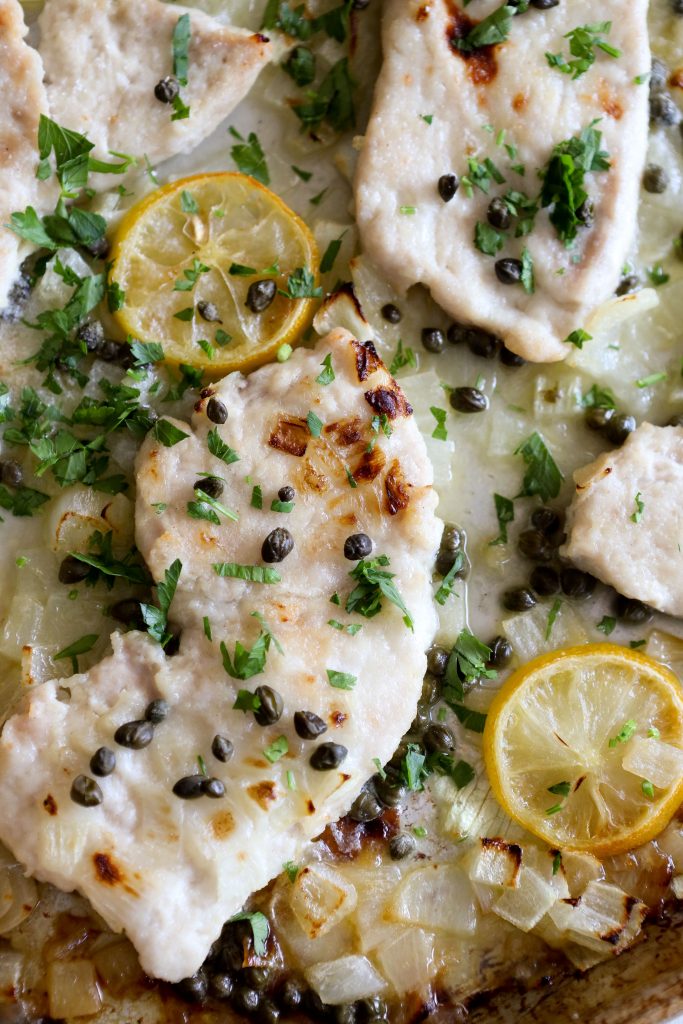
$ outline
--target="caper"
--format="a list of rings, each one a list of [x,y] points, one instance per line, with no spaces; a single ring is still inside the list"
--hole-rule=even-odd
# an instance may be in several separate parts
[[[256,990],[245,985],[238,985],[233,989],[232,1004],[235,1008],[243,1013],[248,1014],[254,1013],[258,1010],[260,1002],[260,995]]]
[[[88,575],[91,569],[89,565],[72,555],[67,555],[61,562],[58,573],[58,578],[61,583],[70,584],[83,581]]]
[[[665,169],[659,165],[651,163],[645,167],[642,181],[645,191],[652,194],[663,194],[667,189],[670,181],[669,176]]]
[[[530,0],[531,6],[535,8],[540,10],[544,10],[551,9],[559,5],[560,0]]]
[[[610,420],[614,417],[616,410],[612,408],[604,408],[595,406],[587,409],[584,418],[586,426],[592,430],[600,432],[605,431]]]
[[[444,648],[438,645],[433,645],[427,652],[427,666],[428,670],[433,676],[442,677],[445,673],[449,658],[449,652]]]
[[[529,610],[537,604],[536,599],[531,591],[525,587],[519,587],[507,591],[502,595],[503,606],[508,610],[518,612]]]
[[[267,535],[262,545],[261,553],[263,561],[269,563],[282,562],[293,549],[294,545],[294,540],[289,530],[283,527],[278,527]]]
[[[154,726],[151,722],[144,720],[138,720],[125,723],[118,727],[114,735],[115,742],[120,745],[132,749],[142,749],[146,747],[151,743],[154,736]]]
[[[173,793],[181,799],[192,800],[200,798],[203,794],[203,788],[206,777],[200,773],[180,778],[173,786]]]
[[[155,699],[148,704],[145,713],[145,719],[154,724],[158,724],[164,720],[168,715],[170,711],[170,705],[165,699]]]
[[[501,230],[505,230],[510,227],[511,220],[511,216],[509,208],[503,199],[496,197],[490,201],[487,211],[487,219],[492,226]]]
[[[234,988],[234,980],[231,974],[224,972],[218,972],[210,976],[209,983],[209,990],[211,995],[215,998],[222,999],[226,999],[230,997]]]
[[[332,1007],[332,1020],[333,1024],[356,1024],[357,1014],[357,1009],[355,1003],[347,1003]]]
[[[679,413],[672,416],[669,420],[667,424],[668,426],[679,427],[683,426],[683,413]]]
[[[630,414],[620,413],[613,416],[608,423],[605,432],[608,439],[613,445],[621,445],[636,428],[636,419]]]
[[[541,596],[550,596],[558,592],[560,588],[560,577],[558,572],[554,568],[544,565],[534,567],[529,579],[530,585],[534,592]]]
[[[114,752],[106,747],[99,747],[90,759],[90,768],[93,774],[100,777],[105,777],[111,774],[115,770],[116,764],[116,758]]]
[[[378,996],[374,996],[361,1000],[357,1005],[361,1020],[367,1024],[371,1021],[380,1020],[386,1020],[388,1015],[388,1008],[385,1000]]]
[[[96,352],[104,342],[105,338],[103,324],[97,320],[90,320],[83,323],[79,326],[76,332],[76,339],[84,344],[88,352]]]
[[[569,597],[575,599],[584,599],[590,596],[594,590],[597,582],[593,576],[574,567],[570,566],[561,570],[560,577],[561,588],[564,594]]]
[[[422,735],[424,730],[430,722],[430,709],[419,702],[416,708],[415,716],[410,726],[410,732],[417,735]]]
[[[641,282],[637,274],[630,274],[623,276],[615,291],[616,296],[621,296],[632,293],[639,289]]]
[[[650,121],[654,124],[665,126],[671,126],[679,123],[681,116],[677,105],[669,93],[664,91],[660,91],[650,96],[649,101],[649,105]]]
[[[309,758],[309,762],[314,769],[320,771],[327,771],[335,769],[344,761],[348,754],[348,749],[343,745],[332,742],[325,742],[316,748]]]
[[[208,978],[202,968],[193,975],[182,980],[178,983],[177,988],[182,997],[192,1002],[202,1002],[206,998],[208,991]]]
[[[179,95],[180,88],[178,80],[175,76],[170,75],[161,79],[154,87],[154,94],[156,99],[162,103],[169,104]]]
[[[440,176],[437,183],[437,190],[442,201],[446,203],[451,201],[454,197],[459,187],[459,179],[457,175],[453,173],[447,173]]]
[[[278,501],[285,503],[290,503],[294,501],[296,496],[294,488],[289,485],[285,485],[278,490]]]
[[[522,280],[523,266],[521,260],[512,258],[504,258],[496,261],[494,265],[496,276],[500,283],[507,285],[513,285],[518,284]]]
[[[454,734],[450,728],[440,723],[432,723],[425,731],[423,738],[423,742],[427,751],[431,753],[437,752],[442,753],[447,753],[452,751],[455,747],[456,743]]]
[[[281,718],[284,708],[284,703],[280,694],[269,686],[264,685],[256,687],[255,694],[260,700],[260,705],[258,709],[254,711],[254,717],[257,723],[262,726],[268,726],[274,724]]]
[[[529,529],[521,532],[518,539],[518,548],[521,554],[529,560],[542,562],[549,560],[552,555],[552,548],[546,535],[538,529]]]
[[[633,625],[642,625],[652,620],[654,614],[651,608],[639,600],[625,597],[622,595],[618,595],[615,602],[615,608],[616,616],[623,621]]]
[[[455,323],[448,328],[447,337],[452,344],[465,343],[473,354],[482,358],[491,359],[497,355],[502,343],[497,337],[481,329]]]
[[[193,485],[193,490],[200,490],[211,498],[216,499],[220,498],[224,490],[224,483],[220,478],[213,476],[206,476],[195,481]]]
[[[392,324],[396,324],[400,322],[402,318],[401,310],[393,303],[387,303],[381,307],[381,313],[383,318]]]
[[[660,58],[652,57],[651,66],[648,84],[650,93],[655,93],[660,91],[665,88],[669,72],[666,64]]]
[[[505,667],[511,659],[513,654],[513,648],[511,643],[505,636],[497,635],[489,644],[490,653],[487,664],[497,669]]]
[[[211,748],[213,756],[222,763],[226,763],[230,760],[234,753],[234,744],[227,738],[217,734],[213,739]]]
[[[261,999],[258,1011],[258,1018],[261,1024],[277,1024],[280,1018],[280,1012],[276,1004],[270,999],[266,997]]]
[[[448,523],[444,525],[440,545],[441,550],[456,553],[462,549],[464,542],[464,534],[457,525]]]
[[[250,987],[258,991],[262,991],[268,987],[273,977],[273,972],[272,968],[267,966],[260,966],[246,967],[241,974],[241,979]]]
[[[72,801],[84,807],[92,807],[101,804],[103,800],[103,794],[98,784],[92,779],[80,773],[74,780],[71,787],[70,794]]]
[[[214,323],[222,323],[218,309],[214,303],[207,301],[199,301],[196,308],[201,318],[207,322]]]
[[[297,735],[306,740],[311,740],[316,738],[322,734],[327,730],[327,725],[318,715],[310,711],[297,711],[294,715],[294,724]]]
[[[519,367],[526,364],[526,360],[521,356],[502,345],[500,349],[500,360],[503,365],[510,367]]]
[[[564,514],[560,511],[547,506],[542,506],[534,510],[531,517],[531,522],[534,527],[542,532],[547,538],[551,539],[561,531],[564,524]]]
[[[362,823],[368,822],[376,819],[382,812],[382,805],[373,791],[369,788],[364,788],[351,805],[349,812],[349,816],[355,821]]]
[[[437,703],[441,696],[441,685],[438,679],[431,674],[427,673],[424,678],[420,700],[421,703],[429,707]]]
[[[446,576],[452,569],[460,552],[453,553],[443,549],[439,551],[435,565],[437,572],[442,576]],[[465,561],[462,566],[455,574],[456,578],[462,579],[466,578],[468,571],[468,567]]]
[[[301,983],[294,979],[287,979],[279,993],[278,1000],[280,1004],[284,1009],[295,1010],[301,1006],[303,999],[303,987]]]
[[[226,422],[228,417],[228,411],[224,403],[215,397],[211,397],[208,402],[206,408],[206,413],[209,420],[214,423],[218,424],[222,424]]]
[[[464,386],[452,388],[449,400],[452,408],[462,413],[476,413],[484,411],[488,408],[489,402],[487,397],[480,389],[473,387]]]
[[[390,855],[393,860],[402,860],[414,853],[416,848],[416,842],[411,836],[405,833],[400,833],[391,839],[389,846],[389,851]]]
[[[202,794],[214,799],[218,799],[225,796],[225,786],[221,779],[214,777],[204,778],[202,785]]]
[[[19,463],[11,459],[0,461],[0,479],[4,485],[14,488],[18,488],[22,485],[23,479],[23,470]]]
[[[438,354],[442,352],[445,346],[445,337],[443,331],[436,327],[427,327],[422,329],[421,336],[422,345],[427,351],[434,354]]]
[[[109,610],[111,616],[118,621],[134,629],[144,630],[145,626],[139,601],[132,598],[127,598],[117,602]]]
[[[249,310],[254,313],[262,313],[269,307],[275,298],[277,293],[277,286],[275,280],[269,278],[253,282],[248,289],[246,301],[246,305]]]
[[[387,771],[385,779],[378,775],[374,779],[374,785],[377,797],[385,806],[392,807],[397,807],[405,801],[407,794],[407,790],[401,780],[400,776],[391,771]]]
[[[361,533],[357,533],[347,537],[344,543],[344,557],[350,560],[355,561],[365,558],[371,554],[373,545],[371,538],[367,534]]]

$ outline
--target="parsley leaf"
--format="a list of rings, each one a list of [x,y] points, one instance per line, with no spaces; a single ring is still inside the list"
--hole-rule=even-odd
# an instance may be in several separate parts
[[[449,705],[452,700],[462,701],[464,694],[464,683],[472,683],[482,677],[492,679],[497,677],[497,671],[487,668],[487,663],[491,653],[491,649],[474,635],[469,629],[465,628],[461,631],[451,652],[447,665],[445,676],[445,688],[444,695]]]
[[[240,641],[236,641],[233,659],[231,659],[225,642],[221,641],[220,648],[224,669],[233,678],[245,680],[263,672],[265,667],[267,654],[271,645],[272,634],[262,630],[251,649],[244,646]]]
[[[406,366],[417,368],[417,360],[414,352],[411,347],[404,348],[402,340],[400,338],[389,368],[389,372],[393,375]]]
[[[615,617],[604,615],[600,622],[594,627],[608,637],[612,633],[616,626],[617,621]]]
[[[326,672],[329,684],[335,688],[346,690],[353,690],[357,681],[357,677],[351,674],[327,668]]]
[[[190,17],[187,13],[179,17],[174,28],[172,40],[173,62],[173,72],[181,85],[188,85],[189,45],[191,36]]]
[[[629,741],[637,730],[637,722],[632,719],[626,721],[617,735],[609,740],[609,748],[613,749],[619,744]]]
[[[522,257],[521,282],[525,292],[532,295],[535,291],[535,283],[533,265],[533,259],[528,249],[525,247],[522,252]]]
[[[316,59],[314,54],[308,47],[302,46],[296,46],[290,52],[286,60],[282,62],[281,66],[286,73],[291,77],[298,86],[304,87],[310,84],[314,81],[316,73]]]
[[[433,406],[429,408],[436,421],[436,425],[431,435],[431,437],[438,440],[445,441],[448,439],[448,434],[446,425],[447,410]]]
[[[320,271],[322,274],[330,272],[333,267],[340,250],[343,238],[343,234],[336,239],[330,241],[320,262]]]
[[[274,763],[281,759],[289,750],[288,741],[286,736],[282,735],[272,742],[268,747],[264,749],[263,753],[265,757],[270,763]]]
[[[249,175],[267,187],[270,183],[270,177],[265,156],[257,135],[251,131],[246,141],[235,129],[230,129],[233,136],[239,140],[231,149],[231,156],[241,173]]]
[[[509,35],[512,19],[518,12],[517,6],[503,5],[481,21],[462,38],[452,40],[452,45],[463,52],[470,52],[481,47],[495,45],[506,41]]]
[[[319,438],[322,430],[323,425],[322,421],[313,411],[309,411],[307,415],[306,420],[310,433],[313,438]]]
[[[387,555],[381,555],[368,561],[361,559],[349,575],[356,581],[356,585],[346,599],[345,610],[349,613],[355,612],[367,618],[372,618],[381,611],[383,597],[398,607],[403,614],[404,622],[409,629],[413,630],[413,622],[402,598],[393,581],[395,575],[384,568],[391,563]]]
[[[217,427],[209,431],[207,438],[207,446],[210,453],[222,461],[227,465],[230,465],[241,459],[237,452],[224,442],[220,436]]]
[[[332,364],[332,357],[331,353],[328,353],[321,364],[320,364],[323,368],[320,374],[316,377],[316,382],[323,386],[327,386],[335,380],[335,373]]]
[[[594,383],[589,390],[582,398],[582,404],[584,408],[591,408],[616,409],[616,401],[612,391],[608,388],[603,388]]]
[[[541,207],[552,207],[549,217],[560,239],[569,247],[576,237],[579,228],[584,223],[579,214],[584,203],[589,198],[585,186],[585,174],[594,171],[608,171],[610,166],[608,154],[600,149],[602,134],[589,124],[579,135],[559,143],[554,149],[547,166],[540,172],[543,182],[540,198]]]
[[[173,599],[182,570],[182,562],[177,558],[164,573],[164,581],[156,583],[158,606],[142,603],[140,605],[141,613],[149,634],[164,647],[171,638],[171,633],[167,631],[167,618],[169,609]]]
[[[558,496],[563,477],[543,439],[538,432],[534,432],[526,441],[519,445],[513,454],[521,454],[527,467],[522,484],[522,488],[517,497],[532,496],[538,494],[544,502]]]
[[[602,37],[610,32],[612,25],[611,21],[605,21],[598,24],[578,26],[563,36],[570,41],[569,49],[571,54],[575,59],[567,62],[562,53],[554,54],[546,52],[545,56],[550,67],[557,68],[560,72],[570,75],[575,80],[581,76],[592,66],[596,58],[595,49],[599,49],[610,57],[617,58],[621,55],[621,51],[608,44]]]
[[[562,601],[560,598],[556,598],[548,614],[548,615],[545,633],[545,639],[547,642],[550,638],[555,621],[562,605]]]
[[[274,584],[281,582],[281,576],[276,570],[268,567],[253,565],[246,565],[235,563],[214,563],[213,568],[216,574],[221,577],[235,578],[265,584]]]
[[[474,243],[476,248],[484,254],[492,256],[496,255],[504,246],[506,239],[506,235],[485,222],[477,221],[475,226]]]
[[[592,336],[583,329],[576,329],[569,334],[564,340],[565,343],[573,345],[579,349],[582,349],[583,345],[586,341],[592,340]]]
[[[344,57],[332,66],[322,81],[317,91],[309,90],[306,100],[294,106],[293,111],[307,130],[314,131],[325,121],[336,131],[342,131],[353,126],[355,122],[355,113],[352,94],[353,84],[348,65],[348,58]]]
[[[635,510],[630,517],[631,521],[637,524],[642,520],[643,513],[645,506],[645,504],[642,499],[640,490],[635,495],[634,501],[635,505]]]
[[[322,295],[322,287],[318,286],[316,288],[314,275],[308,268],[302,267],[297,267],[288,277],[286,290],[278,289],[278,293],[289,299],[310,298],[320,298]]]
[[[257,911],[253,913],[243,912],[233,916],[230,920],[232,922],[243,920],[248,921],[251,927],[255,953],[259,957],[265,956],[266,952],[267,940],[270,933],[270,927],[267,919],[263,913]]]
[[[458,552],[455,558],[453,565],[443,578],[439,587],[434,596],[434,599],[439,605],[444,606],[448,598],[453,592],[453,587],[458,574],[462,568],[464,563],[464,557],[462,552]]]
[[[80,638],[70,645],[61,650],[52,657],[54,661],[59,660],[70,657],[74,673],[78,673],[78,668],[77,657],[92,650],[95,644],[99,638],[99,634],[88,634]]]
[[[160,419],[155,422],[153,429],[153,433],[156,439],[165,447],[172,447],[189,436],[189,435],[173,424],[169,421],[164,419]]]

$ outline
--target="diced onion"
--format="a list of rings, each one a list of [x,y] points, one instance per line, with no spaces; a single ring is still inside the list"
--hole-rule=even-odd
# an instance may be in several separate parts
[[[389,922],[385,919],[384,914],[388,901],[401,879],[401,869],[395,863],[366,871],[355,866],[349,873],[353,879],[358,893],[358,903],[352,919],[356,930],[360,951],[366,953],[392,938],[400,931],[401,926]]]
[[[683,875],[678,875],[672,879],[671,887],[676,898],[683,901]]]
[[[621,888],[602,881],[589,882],[583,895],[575,904],[559,900],[550,910],[549,915],[558,928],[567,934],[568,938],[578,944],[601,954],[607,948],[615,955],[631,943],[640,930],[647,908],[639,901],[634,901]]]
[[[419,928],[407,928],[392,940],[383,945],[376,955],[383,975],[387,978],[399,996],[407,992],[425,992],[435,971],[433,952],[433,937]]]
[[[429,787],[440,811],[442,831],[458,839],[468,836],[495,835],[509,838],[511,832],[516,833],[518,829],[502,809],[493,795],[485,772],[482,771],[472,784],[462,789],[458,790],[451,779],[444,777],[433,777]]]
[[[20,980],[24,964],[24,957],[21,953],[10,950],[2,950],[0,953],[0,992],[3,996],[9,994],[16,995],[20,985]]]
[[[482,838],[477,841],[469,858],[468,875],[472,882],[499,888],[516,888],[519,883],[519,876],[522,860],[522,852],[520,846],[516,844],[509,844],[501,839],[490,839]]]
[[[683,675],[683,639],[670,633],[655,629],[649,634],[645,651],[649,656],[666,664],[678,675]]]
[[[353,297],[347,291],[340,291],[327,297],[316,314],[313,323],[314,328],[321,337],[336,328],[345,328],[361,341],[372,339],[373,335],[372,329],[365,319]]]
[[[653,737],[634,736],[626,745],[626,749],[622,762],[622,767],[629,772],[651,782],[659,788],[665,789],[678,782],[683,776],[683,750]]]
[[[580,377],[576,376],[570,380],[554,381],[545,375],[540,375],[535,378],[534,387],[534,398],[533,409],[535,422],[546,419],[560,419],[565,420],[582,407],[582,382]]]
[[[518,888],[506,889],[492,904],[492,911],[524,932],[530,931],[556,902],[556,895],[553,889],[537,872],[523,864],[520,871]]]
[[[349,955],[330,962],[321,963],[308,967],[304,973],[307,980],[324,1004],[339,1005],[380,994],[386,990],[387,983],[365,956]]]
[[[561,865],[560,870],[567,882],[570,897],[574,898],[582,895],[589,882],[603,879],[605,874],[604,867],[597,858],[587,853],[572,851],[563,851],[561,857]]]
[[[538,655],[561,647],[582,645],[589,640],[580,618],[566,602],[561,605],[552,626],[550,636],[546,637],[548,630],[548,609],[546,605],[540,604],[529,611],[515,615],[503,621],[502,625],[504,634],[511,642],[520,660],[525,661],[530,660]]]
[[[415,421],[423,437],[434,472],[434,482],[438,489],[452,480],[452,459],[455,449],[455,444],[449,437],[446,441],[431,437],[436,424],[430,407],[443,407],[446,403],[446,395],[435,372],[432,370],[412,375],[400,381],[414,410]]]
[[[643,314],[659,305],[659,297],[654,288],[643,288],[635,292],[609,300],[598,307],[587,323],[587,329],[593,336],[613,330],[634,317]]]
[[[683,873],[683,828],[677,821],[673,821],[669,825],[657,838],[657,844],[661,851],[672,859],[676,873]]]
[[[87,1016],[96,1013],[100,1009],[102,1002],[94,965],[91,961],[87,960],[52,961],[47,967],[46,978],[50,1016],[54,1018],[67,1018]]]
[[[0,934],[6,934],[31,915],[38,901],[38,893],[36,884],[33,879],[25,876],[23,870],[10,853],[5,847],[0,847]]]
[[[557,851],[539,847],[532,843],[528,843],[523,846],[523,862],[525,866],[534,870],[553,891],[556,899],[564,899],[570,896],[567,881],[561,866],[557,867],[556,857]]]
[[[356,888],[337,871],[325,864],[319,863],[303,868],[299,873],[291,891],[290,905],[301,927],[311,939],[322,936],[354,910],[357,903]]]
[[[473,934],[477,924],[477,910],[471,885],[466,875],[457,865],[432,863],[427,867],[416,870],[407,875],[399,886],[389,907],[387,916],[395,921],[418,925],[429,930],[442,930],[462,935]]]

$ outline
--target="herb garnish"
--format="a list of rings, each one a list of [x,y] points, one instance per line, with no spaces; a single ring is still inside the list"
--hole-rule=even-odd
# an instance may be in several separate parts
[[[263,913],[258,911],[253,913],[242,912],[230,918],[230,922],[234,922],[242,920],[248,921],[251,927],[255,953],[259,957],[265,956],[266,952],[266,946],[270,931],[268,920]]]
[[[596,59],[595,49],[599,49],[610,57],[617,58],[621,56],[621,51],[607,43],[602,37],[610,32],[612,25],[611,21],[606,21],[595,24],[579,26],[565,34],[564,38],[569,40],[570,53],[575,59],[567,62],[564,56],[560,53],[554,54],[546,52],[545,56],[550,67],[553,67],[565,74],[570,74],[574,80],[583,75],[592,65]]]
[[[552,207],[549,217],[560,239],[570,248],[583,222],[579,214],[583,205],[589,197],[585,187],[585,174],[595,171],[607,171],[610,167],[609,155],[600,149],[602,134],[593,127],[594,122],[577,135],[556,145],[545,169],[540,172],[543,180],[540,201],[541,207]]]
[[[448,439],[448,434],[446,425],[447,410],[433,406],[429,408],[436,421],[436,425],[431,435],[431,437],[438,440],[445,441]]]
[[[281,735],[268,746],[263,752],[264,756],[270,763],[274,763],[281,759],[289,751],[288,741],[285,735]]]
[[[294,113],[302,121],[302,126],[311,131],[315,131],[325,120],[335,131],[342,131],[353,126],[355,122],[355,113],[352,92],[353,84],[348,65],[348,58],[344,57],[332,66],[322,81],[318,89],[307,91],[307,99],[293,106]]]
[[[544,502],[558,496],[563,477],[543,439],[538,432],[534,432],[528,439],[518,446],[513,454],[521,454],[527,467],[522,484],[522,488],[517,497],[532,496],[538,494]]]
[[[556,598],[550,610],[548,615],[545,633],[545,639],[547,642],[550,638],[555,621],[562,605],[562,601],[560,598]]]
[[[172,634],[167,631],[167,620],[168,612],[176,591],[177,586],[182,570],[182,562],[177,558],[164,573],[164,581],[156,583],[158,606],[142,603],[140,605],[141,613],[149,634],[164,647],[171,638]]]
[[[591,335],[583,329],[578,328],[573,331],[564,339],[564,343],[573,345],[579,349],[582,349],[583,345],[586,341],[592,340],[592,335]]]
[[[609,747],[613,749],[619,744],[629,741],[637,730],[637,724],[635,720],[631,719],[626,721],[617,735],[609,740]]]
[[[238,521],[238,514],[224,505],[208,494],[199,487],[194,487],[195,500],[187,502],[187,513],[191,518],[208,521],[216,525],[220,525],[221,521],[219,517],[221,515],[234,522]]]
[[[462,552],[457,552],[453,565],[443,578],[439,587],[434,595],[434,599],[439,605],[444,606],[449,596],[454,593],[453,588],[457,577],[464,564],[464,557]]]
[[[316,382],[324,386],[331,384],[335,379],[335,373],[332,364],[332,357],[331,353],[328,353],[321,364],[320,364],[323,368],[320,374],[316,377]]]
[[[266,657],[272,643],[280,653],[283,653],[282,647],[259,613],[253,611],[252,616],[257,618],[261,626],[261,630],[257,639],[251,649],[245,647],[240,641],[236,641],[233,661],[230,656],[225,642],[221,642],[220,649],[225,670],[232,678],[245,680],[263,672],[265,667]],[[260,705],[259,697],[253,698],[259,702],[255,707],[250,708],[239,706],[239,710],[257,710]],[[240,696],[249,692],[240,690],[238,694],[238,701]]]
[[[278,293],[289,299],[310,298],[320,298],[322,295],[322,287],[315,285],[315,278],[312,272],[308,268],[302,267],[297,267],[288,277],[286,290],[278,289]]]
[[[595,628],[607,636],[611,634],[616,626],[617,621],[615,617],[604,615],[600,622],[596,624]]]
[[[404,348],[402,340],[399,339],[396,351],[389,366],[389,371],[392,375],[396,373],[405,366],[410,366],[417,369],[417,360],[414,352],[411,347]]]
[[[267,187],[270,183],[270,178],[265,156],[257,135],[250,131],[246,142],[243,137],[235,128],[231,127],[229,130],[232,136],[239,141],[231,149],[231,156],[241,173],[247,174]]]
[[[189,47],[191,35],[190,16],[187,12],[179,17],[174,28],[172,40],[173,66],[173,72],[180,85],[184,86],[188,85],[189,53]],[[172,101],[173,113],[170,120],[175,121],[189,118],[190,110],[178,93]]]
[[[99,638],[99,634],[89,634],[83,636],[70,645],[61,650],[52,657],[54,661],[66,658],[71,658],[72,668],[74,673],[78,673],[78,663],[77,659],[79,655],[87,653],[92,650],[95,644]]]
[[[463,52],[470,52],[481,47],[494,45],[505,42],[508,38],[513,17],[517,14],[521,6],[503,5],[481,21],[462,39],[452,39],[452,45]]]
[[[349,613],[355,612],[367,618],[372,618],[381,611],[383,596],[395,605],[403,614],[403,621],[409,629],[413,630],[413,621],[398,590],[393,582],[395,575],[384,568],[391,563],[387,555],[382,555],[368,561],[361,559],[357,565],[349,574],[356,581],[356,585],[346,599],[345,610]]]
[[[219,435],[217,428],[213,428],[207,435],[207,448],[211,454],[222,461],[227,465],[230,465],[241,459],[237,452],[224,442]]]
[[[345,673],[337,670],[330,669],[326,669],[327,678],[330,685],[335,688],[346,690],[353,690],[357,681],[357,677],[349,673]]]
[[[263,584],[275,584],[281,582],[281,576],[276,570],[268,567],[253,565],[246,565],[234,563],[221,562],[223,563],[214,563],[212,566],[217,576],[222,577],[235,578]]]
[[[495,509],[499,527],[499,536],[490,542],[490,546],[508,543],[507,524],[514,520],[514,504],[512,500],[496,493],[493,494]]]
[[[635,495],[634,501],[635,505],[635,510],[630,517],[630,520],[635,523],[640,523],[642,518],[645,505],[642,499],[640,490]]]

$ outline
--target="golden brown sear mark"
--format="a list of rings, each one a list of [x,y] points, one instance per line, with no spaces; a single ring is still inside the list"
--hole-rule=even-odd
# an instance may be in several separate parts
[[[279,420],[276,429],[272,431],[269,440],[269,446],[300,458],[305,455],[310,437],[310,432],[306,421],[296,417],[289,417],[282,415]]]
[[[386,462],[386,457],[381,448],[376,447],[369,451],[365,451],[352,475],[357,482],[372,482],[380,473],[384,467]]]
[[[406,509],[410,501],[410,496],[409,491],[410,485],[406,480],[398,460],[394,459],[387,473],[385,480],[385,487],[387,502],[387,509],[390,515],[395,515]]]
[[[354,417],[349,419],[331,423],[325,426],[324,430],[325,434],[331,435],[332,439],[335,443],[341,447],[348,447],[363,440],[363,423],[359,417]]]
[[[43,806],[47,813],[53,816],[57,815],[58,811],[58,807],[56,802],[52,794],[48,794],[43,802]]]
[[[464,39],[478,23],[471,18],[454,2],[447,2],[450,15],[446,30],[446,35],[451,52],[464,60],[468,76],[474,85],[486,85],[493,81],[496,76],[498,68],[496,54],[497,46],[491,45],[481,46],[470,51],[462,50],[458,47],[458,42]]]
[[[357,376],[360,382],[364,382],[370,374],[383,367],[382,361],[378,354],[372,341],[367,341],[363,343],[354,340],[352,344],[355,350]]]
[[[247,794],[264,810],[268,810],[269,804],[275,801],[276,797],[276,786],[275,782],[268,780],[263,781],[252,785],[247,788]]]
[[[108,853],[94,853],[93,859],[96,875],[99,881],[105,884],[113,886],[123,881],[123,874]]]
[[[364,393],[365,400],[378,415],[385,415],[390,421],[399,417],[412,415],[413,410],[397,384],[392,380],[391,384],[377,387]]]

